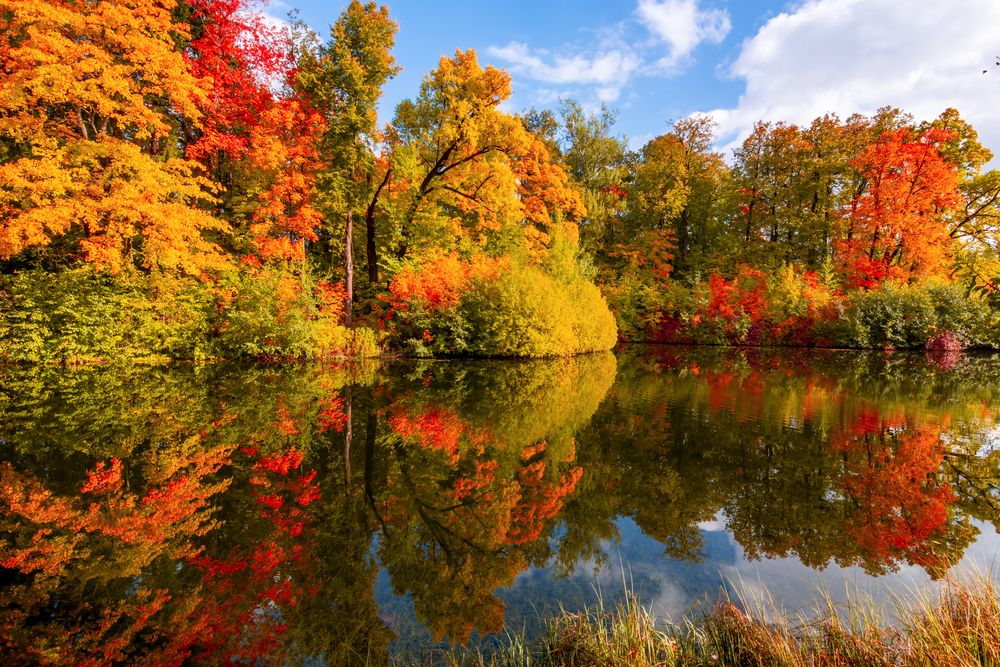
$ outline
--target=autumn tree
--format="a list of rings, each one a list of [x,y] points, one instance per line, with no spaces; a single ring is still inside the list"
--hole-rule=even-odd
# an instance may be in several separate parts
[[[959,190],[962,194],[960,205],[944,213],[949,235],[955,241],[957,248],[954,254],[955,272],[972,291],[990,299],[995,305],[1000,302],[1000,256],[996,253],[1000,236],[1000,173],[995,168],[983,173],[983,166],[993,159],[993,153],[980,144],[976,130],[961,118],[957,110],[949,108],[931,123],[921,123],[920,131],[934,127],[951,132],[953,137],[941,145],[941,157],[956,169]]]
[[[808,151],[811,147],[798,126],[780,123],[757,122],[751,134],[734,153],[734,187],[739,189],[738,209],[735,214],[746,261],[756,263],[797,258],[792,255],[793,244],[801,231],[801,218],[799,214],[807,200],[799,175],[805,171],[803,163]]]
[[[505,113],[498,106],[511,95],[509,74],[489,66],[481,68],[474,51],[457,51],[454,58],[442,57],[439,66],[425,78],[417,100],[405,100],[397,108],[393,125],[398,130],[401,143],[394,158],[397,172],[406,185],[399,201],[398,236],[398,257],[438,244],[446,249],[481,247],[506,227],[520,223],[524,207],[513,196],[518,186],[512,163],[530,149],[533,139],[516,116]]]
[[[728,206],[729,230],[718,251],[735,251],[750,264],[774,266],[784,262],[816,269],[833,258],[833,243],[839,236],[843,208],[867,187],[867,181],[860,168],[853,162],[865,148],[885,132],[898,129],[912,123],[912,118],[896,109],[885,107],[871,117],[856,114],[843,121],[831,113],[816,119],[807,127],[777,122],[758,122],[750,135],[735,152]]]
[[[550,148],[544,138],[537,136],[529,143],[524,153],[515,157],[512,166],[517,185],[517,195],[523,207],[523,231],[529,253],[536,259],[544,259],[556,238],[579,239],[576,225],[586,214],[580,192],[575,188],[565,168],[550,159]],[[579,242],[571,241],[574,246]]]
[[[683,147],[682,158],[689,190],[687,199],[676,220],[679,262],[684,269],[693,268],[696,260],[691,254],[696,253],[703,257],[712,251],[720,233],[718,222],[724,190],[729,179],[729,171],[723,160],[722,154],[712,150],[715,139],[716,123],[708,116],[694,116],[675,121],[670,132]]]
[[[957,206],[960,200],[955,171],[940,155],[940,147],[953,136],[948,130],[932,127],[919,134],[908,127],[884,134],[878,141],[865,149],[852,163],[864,173],[868,185],[863,193],[853,198],[847,211],[843,236],[837,243],[838,261],[843,265],[850,284],[871,285],[884,280],[911,280],[945,273],[950,236],[943,219],[944,212]]]
[[[352,0],[331,30],[329,40],[317,49],[305,51],[300,58],[300,70],[297,76],[299,87],[306,92],[312,104],[326,119],[327,127],[322,143],[323,158],[326,164],[321,180],[328,217],[343,217],[346,288],[345,322],[351,324],[354,285],[353,220],[355,212],[362,208],[367,209],[369,278],[377,279],[372,208],[391,174],[383,167],[378,184],[374,184],[377,168],[374,146],[380,139],[376,109],[384,84],[399,71],[391,52],[398,26],[389,16],[388,7]],[[328,228],[339,228],[332,220],[327,220]]]
[[[559,142],[560,140],[561,125],[555,113],[550,109],[539,110],[533,107],[522,112],[521,117],[522,123],[526,129],[545,145],[551,159],[558,162],[562,157],[562,150]]]
[[[671,135],[662,135],[647,143],[636,157],[634,171],[628,192],[628,209],[635,230],[630,236],[645,228],[657,230],[670,229],[673,221],[684,208],[691,189],[687,181],[687,167],[683,144]]]
[[[643,233],[650,231],[669,231],[677,247],[675,261],[681,272],[687,272],[695,264],[700,264],[720,233],[718,221],[728,171],[720,154],[712,151],[715,123],[707,115],[676,120],[670,132],[649,141],[638,153],[630,154],[628,183],[625,188],[627,212],[623,224],[625,232],[624,244],[640,242]],[[689,257],[696,253],[700,258]]]
[[[229,227],[206,211],[203,203],[213,200],[213,185],[198,174],[197,164],[178,154],[175,115],[183,116],[196,127],[201,121],[210,90],[191,70],[188,60],[175,46],[174,36],[189,37],[188,27],[172,18],[173,1],[131,0],[122,4],[97,1],[40,3],[27,0],[6,3],[0,45],[6,72],[0,88],[0,131],[6,151],[0,171],[0,258],[7,260],[28,250],[61,261],[83,261],[115,273],[127,265],[177,267],[191,271],[225,264],[221,249],[208,235],[225,233]]]

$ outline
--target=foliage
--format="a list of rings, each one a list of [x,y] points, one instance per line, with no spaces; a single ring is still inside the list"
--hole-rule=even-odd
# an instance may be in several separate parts
[[[376,106],[386,82],[400,70],[391,53],[398,25],[389,18],[388,7],[377,8],[374,2],[363,3],[353,0],[333,27],[327,43],[319,47],[301,42],[296,83],[323,118],[325,131],[321,141],[322,165],[319,176],[326,215],[326,227],[331,236],[344,238],[345,308],[345,324],[352,325],[354,290],[353,216],[356,209],[366,208],[367,255],[370,282],[377,282],[377,263],[373,210],[391,173],[389,169],[376,188],[373,177],[380,168],[373,145],[383,138],[378,129]],[[344,235],[333,232],[341,226],[332,220],[344,218]]]
[[[870,287],[884,280],[906,281],[940,275],[945,270],[949,235],[941,215],[945,210],[957,207],[959,196],[955,171],[940,154],[940,148],[953,137],[948,131],[933,127],[916,136],[908,127],[885,134],[860,154],[852,163],[867,182],[866,190],[851,201],[845,236],[835,243],[838,261],[844,265],[847,284],[851,287],[858,285]]]
[[[437,641],[443,635],[466,644],[474,627],[482,633],[502,628],[504,604],[496,595],[497,586],[508,586],[527,566],[544,564],[553,553],[553,533],[558,512],[573,493],[584,471],[576,462],[575,433],[593,414],[614,378],[614,360],[606,354],[537,362],[507,362],[419,371],[398,386],[398,399],[386,410],[389,432],[386,442],[392,449],[387,478],[393,481],[379,497],[384,530],[378,545],[396,592],[410,594],[417,617],[426,623]],[[559,547],[559,558],[573,563],[572,544]]]
[[[376,354],[387,335],[396,349],[422,355],[561,355],[610,347],[613,328],[606,301],[623,339],[710,344],[899,347],[954,345],[1000,345],[1000,173],[982,170],[993,156],[954,108],[924,123],[891,106],[843,120],[829,113],[806,126],[761,121],[735,151],[730,168],[714,147],[716,125],[707,115],[681,119],[633,153],[613,130],[617,111],[604,105],[593,114],[569,98],[550,110],[510,114],[504,107],[512,92],[510,73],[480,64],[472,49],[441,58],[413,98],[398,104],[392,124],[380,127],[375,109],[386,82],[401,70],[392,52],[398,27],[385,6],[352,0],[323,41],[300,20],[276,29],[245,0],[10,1],[4,8],[0,45],[8,66],[0,91],[0,260],[6,358],[36,362],[159,357],[318,357],[333,354]],[[368,282],[354,289],[355,244],[364,243]],[[340,310],[330,309],[331,286],[339,284]],[[430,294],[438,282],[447,306]]]
[[[122,460],[101,461],[88,472],[77,493],[64,495],[47,488],[43,480],[19,474],[6,462],[0,472],[5,507],[0,523],[5,534],[10,536],[0,552],[0,566],[19,574],[17,583],[3,590],[5,652],[24,661],[52,664],[116,664],[124,660],[129,646],[142,649],[128,659],[144,665],[180,661],[189,651],[189,642],[207,638],[208,618],[192,618],[185,609],[169,606],[170,592],[143,583],[141,575],[161,560],[180,561],[194,557],[200,550],[196,540],[215,527],[208,500],[225,489],[230,482],[209,479],[226,461],[230,450],[224,447],[204,447],[194,438],[133,461],[144,469],[144,481],[133,490],[126,480]],[[92,608],[84,591],[89,588],[108,593],[121,589],[123,580],[133,580],[131,594],[117,595]],[[20,630],[28,618],[46,619],[28,634]],[[89,612],[97,615],[97,623],[78,625]]]
[[[396,340],[409,345],[418,356],[437,354],[469,354],[483,356],[543,357],[606,350],[615,343],[614,321],[598,288],[579,275],[572,263],[567,267],[554,263],[548,271],[524,261],[497,260],[476,254],[468,263],[450,255],[401,271],[390,286],[397,325]]]
[[[991,327],[997,320],[993,274],[996,177],[979,171],[991,154],[976,141],[975,131],[950,108],[932,123],[915,124],[909,116],[887,106],[872,117],[853,116],[844,121],[831,114],[815,120],[809,127],[761,122],[735,152],[733,170],[720,169],[710,149],[712,127],[706,119],[676,122],[672,132],[654,139],[630,159],[623,219],[628,239],[600,257],[599,280],[628,339],[705,344],[881,346],[920,346],[944,329],[979,346],[995,345]],[[649,227],[671,232],[666,270],[650,277],[629,244],[638,244]],[[751,270],[766,278],[766,290],[744,286]],[[964,287],[947,287],[956,277]]]
[[[5,357],[13,361],[58,362],[73,363],[114,359],[140,359],[207,356],[207,337],[213,324],[210,318],[216,303],[210,285],[181,279],[172,272],[155,272],[145,276],[132,273],[112,276],[86,267],[54,274],[36,270],[9,277],[6,282],[10,301],[2,316],[5,323],[2,335],[7,348]]]
[[[921,348],[945,331],[965,347],[988,347],[997,345],[993,323],[996,316],[987,302],[965,294],[960,286],[942,281],[929,281],[908,285],[888,281],[876,290],[857,290],[846,293],[825,283],[818,274],[810,271],[800,272],[788,264],[768,275],[747,265],[741,265],[735,277],[729,281],[717,274],[711,275],[708,284],[698,283],[689,288],[674,283],[669,302],[656,304],[656,317],[646,317],[646,334],[650,339],[662,342],[711,344],[812,346],[866,348]]]
[[[561,137],[562,161],[581,193],[582,205],[586,211],[586,217],[579,222],[582,248],[595,255],[603,254],[611,246],[623,240],[619,218],[624,209],[622,185],[626,174],[625,162],[627,142],[623,137],[613,136],[611,132],[618,113],[604,104],[599,113],[587,114],[576,100],[560,100],[559,112],[562,118]]]
[[[9,302],[2,315],[0,335],[6,344],[5,358],[14,361],[78,363],[96,361],[177,358],[309,358],[333,355],[374,356],[380,354],[381,338],[365,327],[349,329],[342,325],[343,287],[321,281],[314,284],[310,276],[276,269],[261,269],[240,274],[230,273],[221,281],[192,282],[169,272],[104,274],[86,266],[75,270],[52,274],[37,269],[7,279]]]
[[[218,245],[204,236],[208,232],[224,232],[228,226],[205,211],[198,203],[212,200],[212,184],[196,173],[196,165],[179,154],[159,149],[159,140],[173,133],[170,108],[197,123],[208,92],[191,70],[188,62],[175,45],[172,35],[187,36],[189,31],[170,16],[173,4],[134,0],[123,7],[100,1],[43,3],[19,0],[7,6],[1,48],[9,65],[0,97],[3,121],[0,130],[4,142],[19,149],[0,166],[4,187],[0,193],[0,259],[6,260],[29,250],[50,247],[60,259],[70,256],[114,272],[131,262],[148,267],[178,267],[188,270],[219,266],[226,263]]]

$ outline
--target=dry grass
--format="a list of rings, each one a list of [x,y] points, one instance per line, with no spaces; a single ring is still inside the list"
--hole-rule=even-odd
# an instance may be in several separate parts
[[[845,602],[835,602],[827,591],[820,591],[815,606],[787,615],[768,598],[723,599],[699,618],[680,625],[663,625],[632,596],[609,613],[600,605],[585,613],[566,613],[549,623],[547,635],[537,646],[528,646],[518,635],[509,635],[501,650],[487,659],[481,655],[453,650],[436,663],[453,667],[1000,667],[1000,598],[996,585],[985,574],[950,578],[937,587],[929,586],[905,596],[891,595],[887,605],[861,592],[851,593]]]

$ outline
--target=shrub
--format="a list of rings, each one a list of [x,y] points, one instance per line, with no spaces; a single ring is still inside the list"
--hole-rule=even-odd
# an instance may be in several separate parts
[[[537,267],[522,266],[504,272],[494,281],[476,281],[467,294],[462,307],[470,324],[470,352],[476,355],[526,357],[563,356],[581,351],[576,330],[579,326],[580,315],[573,304],[573,296],[562,290]]]
[[[577,274],[568,280],[557,279],[538,266],[525,262],[476,256],[464,261],[453,255],[405,268],[390,285],[395,323],[394,339],[397,345],[419,356],[462,354],[486,356],[534,357],[557,356],[608,349],[615,344],[617,333],[614,320],[600,291],[588,280]]]
[[[220,303],[219,333],[214,345],[215,355],[223,357],[275,357],[314,358],[328,355],[375,356],[379,354],[380,335],[365,327],[349,329],[341,323],[347,293],[341,283],[314,282],[308,272],[300,273],[274,268],[269,268],[238,275]]]
[[[886,283],[878,290],[857,292],[850,296],[847,316],[849,323],[843,345],[851,347],[876,348],[888,346],[914,348],[923,347],[944,330],[966,345],[990,345],[991,328],[989,324],[992,315],[986,302],[965,295],[958,285],[939,283],[929,283],[910,285]]]
[[[247,357],[270,356],[309,357],[314,353],[312,330],[309,323],[317,314],[315,307],[298,278],[290,273],[271,268],[233,276],[231,285],[225,291],[220,314],[219,333],[215,343],[215,354],[224,357]]]
[[[141,290],[126,277],[101,274],[88,267],[57,273],[48,273],[38,270],[22,273],[8,278],[8,304],[4,318],[3,339],[9,360],[40,362],[86,362],[121,357],[132,358],[146,356],[157,350],[150,350],[150,305]]]
[[[0,340],[4,341],[7,360],[49,363],[164,358],[256,357],[260,356],[311,357],[333,354],[372,356],[378,354],[380,339],[371,329],[348,329],[341,324],[344,295],[342,284],[313,283],[310,276],[273,268],[203,280],[164,272],[106,274],[84,267],[58,273],[32,271],[7,277],[0,316]]]
[[[876,290],[859,290],[847,295],[832,291],[827,282],[811,271],[800,272],[786,265],[768,277],[744,264],[731,281],[714,274],[707,283],[695,283],[689,289],[674,281],[665,292],[670,294],[667,305],[658,309],[645,328],[645,339],[656,342],[692,344],[811,346],[865,348],[920,348],[946,331],[964,346],[997,346],[1000,342],[1000,315],[984,300],[966,295],[959,285],[939,282],[905,285],[885,282]]]

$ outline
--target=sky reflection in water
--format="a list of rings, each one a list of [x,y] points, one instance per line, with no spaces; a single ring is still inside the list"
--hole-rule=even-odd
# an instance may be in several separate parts
[[[807,351],[663,348],[540,362],[406,362],[357,366],[183,366],[138,368],[4,368],[0,409],[0,532],[0,593],[3,651],[24,662],[76,663],[86,658],[151,664],[186,657],[211,663],[226,655],[285,664],[323,655],[331,664],[350,664],[363,655],[386,659],[389,651],[471,639],[506,626],[536,633],[547,614],[622,597],[626,583],[672,620],[698,603],[712,605],[722,586],[732,595],[765,589],[786,611],[811,603],[818,587],[904,590],[945,575],[954,561],[991,570],[1000,544],[995,530],[998,367],[995,357]]]

